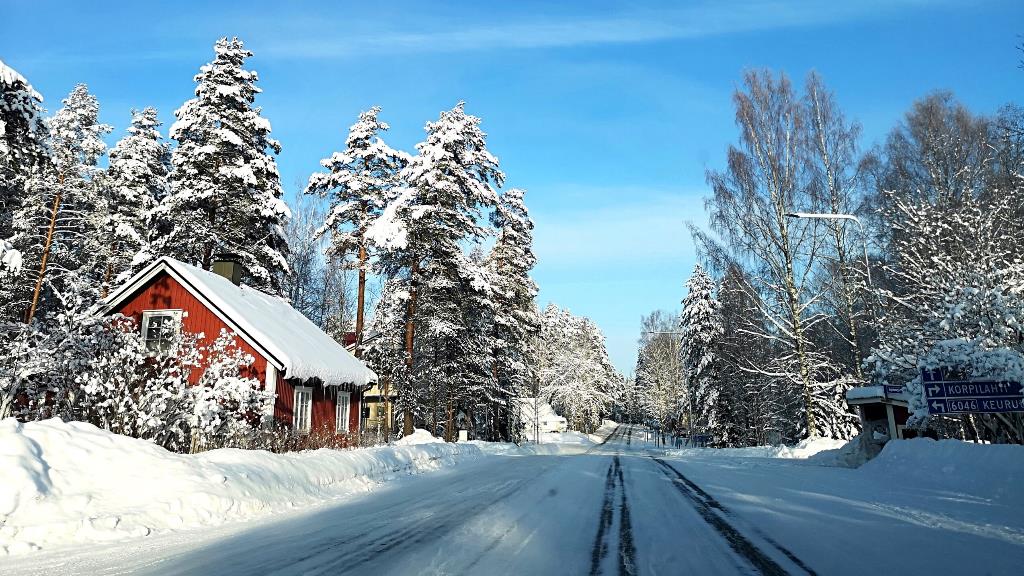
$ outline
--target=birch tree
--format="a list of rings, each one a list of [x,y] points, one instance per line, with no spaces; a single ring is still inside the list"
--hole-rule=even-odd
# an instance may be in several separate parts
[[[752,338],[769,340],[780,344],[782,351],[772,364],[760,370],[799,388],[803,400],[802,434],[811,438],[819,435],[815,394],[817,373],[825,361],[812,349],[808,331],[823,317],[814,312],[813,305],[818,295],[811,293],[809,278],[815,266],[821,239],[814,221],[794,225],[786,215],[793,212],[812,211],[815,203],[808,181],[805,146],[807,125],[806,115],[788,79],[783,75],[776,77],[766,71],[752,71],[745,75],[742,89],[735,92],[736,122],[740,130],[738,146],[729,146],[726,170],[710,170],[706,176],[714,194],[707,202],[711,227],[733,254],[752,270],[751,278],[756,290],[762,294],[761,311],[768,322],[766,330],[750,334]]]
[[[860,251],[861,244],[868,241],[850,219],[824,219],[821,224],[827,237],[820,266],[821,273],[820,288],[823,295],[822,304],[833,318],[828,322],[827,341],[840,341],[840,346],[831,346],[829,352],[839,370],[863,383],[864,377],[862,366],[867,339],[867,328],[871,305],[867,298],[865,279],[868,273]],[[807,78],[804,97],[808,117],[809,159],[811,176],[820,212],[852,216],[860,210],[862,181],[857,144],[860,134],[860,124],[848,122],[836,103],[834,94],[826,88],[819,75],[812,72]]]

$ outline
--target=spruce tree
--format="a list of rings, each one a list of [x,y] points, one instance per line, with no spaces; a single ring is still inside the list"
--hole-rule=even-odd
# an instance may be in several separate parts
[[[511,409],[511,399],[525,394],[535,378],[530,360],[530,350],[540,325],[534,301],[537,294],[537,285],[529,275],[536,262],[532,246],[532,231],[534,226],[524,202],[524,190],[513,188],[502,193],[491,220],[499,235],[487,261],[493,277],[493,375],[497,389],[495,402],[498,414],[495,419],[509,421],[507,415],[503,418],[499,411]]]
[[[246,59],[252,56],[240,40],[223,38],[215,43],[215,60],[202,67],[196,77],[196,97],[184,103],[175,113],[177,120],[171,127],[170,136],[179,143],[172,154],[171,191],[155,211],[159,235],[156,250],[209,270],[216,253],[224,252],[236,255],[244,266],[243,282],[268,293],[281,294],[283,277],[288,273],[286,259],[287,245],[283,228],[290,212],[284,201],[277,166],[273,155],[280,152],[280,144],[270,136],[271,126],[254,102],[261,90],[256,86],[258,74],[243,67]]]
[[[688,383],[687,392],[694,413],[692,427],[696,432],[709,433],[718,438],[722,437],[723,427],[718,382],[715,374],[717,349],[722,332],[720,306],[714,295],[715,283],[699,264],[686,284],[688,291],[682,302],[682,310],[679,321],[682,340],[681,353],[683,369]]]
[[[6,239],[13,235],[12,222],[13,213],[20,205],[25,183],[34,168],[47,161],[47,151],[45,147],[46,129],[42,119],[41,97],[23,77],[0,61],[0,239]]]
[[[140,111],[133,110],[128,134],[118,142],[110,152],[110,162],[105,183],[109,190],[110,204],[110,246],[104,277],[104,292],[112,284],[121,281],[153,257],[150,247],[151,212],[158,202],[166,196],[170,163],[170,149],[159,133],[160,124],[155,108],[148,107]]]

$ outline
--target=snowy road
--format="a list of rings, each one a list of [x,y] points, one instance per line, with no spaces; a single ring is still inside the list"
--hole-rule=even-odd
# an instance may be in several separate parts
[[[491,457],[451,469],[397,480],[369,494],[303,512],[211,529],[181,532],[102,546],[81,547],[0,559],[2,574],[464,574],[779,574],[890,573],[929,566],[904,550],[915,545],[925,554],[938,537],[942,573],[1010,573],[1024,561],[1024,530],[942,517],[906,521],[885,512],[885,501],[865,501],[864,491],[846,477],[852,471],[770,463],[728,464],[667,459],[641,441],[643,431],[622,426],[602,444],[581,455]],[[929,496],[902,495],[898,502],[909,512],[926,507]],[[968,554],[979,544],[998,559],[979,561]],[[836,486],[823,493],[808,491],[807,485],[821,481]],[[902,553],[891,562],[875,554],[886,547]],[[874,540],[883,541],[882,549],[857,549]],[[828,504],[819,496],[846,491]],[[829,508],[827,515],[813,508],[814,501]],[[881,538],[863,538],[868,530]]]

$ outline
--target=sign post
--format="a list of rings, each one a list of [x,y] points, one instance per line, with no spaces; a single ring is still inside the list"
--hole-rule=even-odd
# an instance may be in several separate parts
[[[1019,382],[990,380],[973,380],[954,370],[945,368],[932,370],[922,369],[922,378],[929,414],[993,413],[1016,412],[1024,412],[1024,384]]]

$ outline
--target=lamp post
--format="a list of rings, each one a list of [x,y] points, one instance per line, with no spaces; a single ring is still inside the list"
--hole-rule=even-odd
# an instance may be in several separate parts
[[[867,284],[869,288],[873,286],[871,278],[870,264],[868,255],[867,240],[863,225],[856,216],[848,214],[818,213],[789,212],[785,214],[785,217],[803,219],[822,219],[852,221],[858,225],[862,236],[864,260],[865,260]]]
[[[813,213],[792,212],[784,214],[786,217],[804,219],[821,219],[847,221],[852,221],[857,224],[861,232],[866,275],[866,286],[869,291],[874,292],[873,287],[867,243],[867,237],[862,223],[856,216],[848,214],[830,213]],[[869,298],[865,297],[865,302],[871,315],[875,317],[875,308],[870,302]],[[858,344],[854,341],[855,351],[855,359],[859,362],[861,357],[859,351]],[[861,377],[861,368],[858,363],[857,370],[857,375]],[[854,326],[852,316],[850,320],[852,327]],[[854,332],[850,334],[855,334],[855,329],[851,328]],[[877,292],[874,297],[878,298]]]

